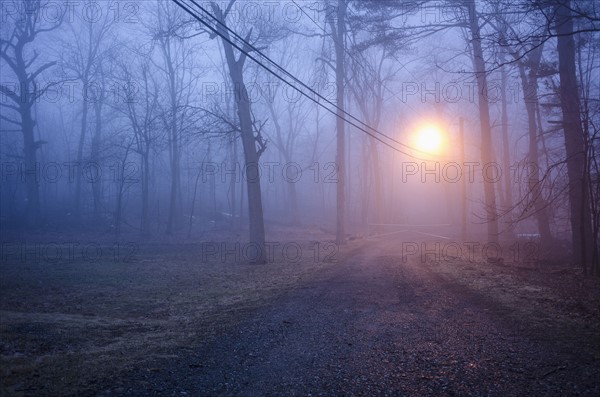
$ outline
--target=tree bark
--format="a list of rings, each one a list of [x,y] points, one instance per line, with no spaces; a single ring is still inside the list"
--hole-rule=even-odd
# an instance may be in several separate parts
[[[492,163],[493,155],[493,143],[491,131],[489,105],[487,96],[488,92],[487,74],[481,41],[481,35],[478,16],[473,3],[466,6],[469,11],[469,25],[472,37],[473,64],[477,82],[479,110],[481,134],[481,159],[484,167]],[[494,186],[492,180],[484,175],[484,196],[487,227],[487,237],[489,243],[498,243],[498,223],[496,211],[496,200]]]
[[[149,159],[150,149],[145,141],[143,144],[143,151],[141,155],[142,159],[142,167],[141,171],[142,183],[141,214],[141,222],[140,229],[143,236],[149,234],[149,174],[150,170]]]
[[[77,169],[75,181],[75,201],[73,210],[76,220],[79,221],[81,217],[81,189],[83,162],[83,156],[87,126],[87,122],[89,109],[89,105],[84,93],[82,112],[81,126],[77,152]],[[86,77],[82,81],[84,90],[90,85]]]
[[[330,22],[334,39],[336,54],[336,99],[337,103],[336,134],[336,152],[337,174],[336,207],[337,212],[336,231],[336,241],[338,245],[343,245],[346,243],[345,228],[345,216],[346,198],[345,194],[346,184],[345,133],[345,124],[343,111],[345,108],[345,46],[346,24],[346,4],[345,0],[338,0],[337,5],[337,25],[331,20]]]
[[[33,102],[29,103],[25,102],[20,108],[23,138],[24,138],[24,151],[26,179],[27,203],[27,222],[28,226],[37,226],[40,221],[40,213],[39,184],[37,174],[38,170],[37,157],[37,146],[35,142],[34,133],[35,122],[31,113],[31,106],[33,106]],[[22,93],[22,97],[27,95]]]
[[[37,151],[42,142],[36,142],[34,132],[36,124],[32,112],[37,100],[41,94],[36,81],[37,76],[54,65],[57,62],[50,62],[31,70],[32,64],[37,56],[35,50],[32,59],[26,59],[28,52],[25,47],[34,41],[37,35],[41,32],[55,29],[59,24],[47,29],[42,30],[39,25],[40,21],[39,15],[40,9],[38,0],[27,4],[23,2],[20,7],[32,10],[20,16],[24,19],[14,26],[14,30],[9,40],[4,42],[0,49],[0,56],[14,73],[18,82],[19,90],[13,90],[4,84],[0,84],[1,92],[13,101],[13,107],[19,115],[21,121],[13,120],[13,124],[20,125],[23,138],[24,169],[23,170],[26,187],[27,200],[25,220],[26,226],[31,227],[38,226],[41,220],[39,189],[39,165],[37,161]],[[12,54],[8,52],[12,48]]]
[[[503,159],[504,187],[504,191],[502,195],[503,201],[502,203],[504,208],[508,209],[513,206],[512,197],[512,188],[510,156],[510,151],[508,122],[507,77],[506,67],[501,67],[501,77],[502,99],[501,109],[502,129]]]
[[[230,39],[228,31],[222,26],[217,26],[222,35],[222,42],[228,66],[230,78],[235,91],[238,117],[240,123],[241,137],[245,161],[245,168],[243,173],[246,177],[249,221],[249,242],[256,247],[257,253],[256,257],[250,258],[253,263],[261,264],[267,262],[267,257],[265,241],[265,234],[260,177],[258,173],[259,161],[259,154],[257,150],[257,140],[254,135],[254,129],[251,112],[251,104],[244,80],[243,71],[246,56],[242,53],[237,60],[234,53],[234,47],[227,41]],[[226,23],[223,13],[217,5],[213,3],[213,10],[222,24]]]
[[[173,65],[173,60],[170,55],[170,43],[168,40],[163,46],[164,55],[168,73],[169,83],[170,109],[169,134],[169,144],[171,179],[169,198],[169,211],[166,232],[168,234],[172,234],[175,223],[179,220],[178,213],[178,195],[180,184],[180,173],[179,132],[177,126],[177,106],[178,102],[177,95],[175,71]]]
[[[570,218],[574,259],[579,262],[585,271],[587,271],[587,262],[590,258],[592,229],[589,196],[589,187],[586,182],[585,138],[581,123],[580,110],[581,109],[575,63],[575,45],[573,35],[573,18],[571,12],[571,1],[560,1],[556,8],[556,15],[557,47],[559,58],[560,92],[560,100],[563,117],[563,124],[567,161],[566,160],[569,184]]]
[[[528,162],[534,167],[528,175],[528,193],[531,197],[533,207],[542,245],[546,248],[550,247],[552,243],[552,236],[545,201],[542,195],[543,193],[540,178],[540,166],[537,131],[536,108],[538,100],[538,84],[536,70],[539,66],[541,55],[541,48],[533,53],[532,52],[530,76],[526,74],[525,67],[522,62],[518,62],[518,66],[521,79],[524,98],[528,121],[528,135],[529,139]]]
[[[100,99],[94,104],[95,114],[95,128],[93,138],[92,136],[90,161],[95,166],[90,169],[101,169],[100,164],[100,158],[102,126],[102,110],[103,104],[102,99]],[[94,217],[96,224],[100,221],[103,204],[102,189],[102,173],[92,176],[93,179],[92,184],[94,207]]]

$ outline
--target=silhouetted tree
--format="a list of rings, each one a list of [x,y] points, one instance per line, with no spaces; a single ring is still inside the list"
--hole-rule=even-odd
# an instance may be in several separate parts
[[[14,84],[2,83],[0,87],[0,92],[10,99],[13,103],[0,103],[1,106],[14,112],[18,115],[18,120],[2,114],[0,118],[4,121],[16,126],[21,130],[23,138],[23,166],[26,176],[27,206],[27,224],[31,226],[37,225],[40,220],[40,203],[38,177],[37,151],[45,142],[41,140],[36,140],[34,134],[36,123],[33,112],[37,101],[50,86],[40,87],[38,80],[43,73],[56,65],[56,61],[46,62],[40,62],[39,54],[36,49],[30,50],[38,36],[56,29],[61,25],[62,17],[54,21],[47,21],[43,14],[43,9],[47,2],[39,0],[23,0],[17,3],[19,14],[8,16],[0,38],[0,57],[14,75],[16,80]]]

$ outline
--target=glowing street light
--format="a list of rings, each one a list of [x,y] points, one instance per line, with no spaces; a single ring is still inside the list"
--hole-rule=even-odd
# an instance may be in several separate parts
[[[422,126],[418,128],[414,138],[414,144],[417,149],[422,152],[430,154],[438,154],[442,151],[444,144],[444,140],[445,136],[439,127],[433,124],[428,124]]]

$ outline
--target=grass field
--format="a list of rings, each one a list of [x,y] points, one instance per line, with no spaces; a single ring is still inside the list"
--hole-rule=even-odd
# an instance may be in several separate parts
[[[116,371],[126,370],[134,365],[139,367],[159,357],[169,357],[178,348],[205,342],[242,319],[249,311],[275,299],[282,291],[288,291],[324,267],[335,264],[337,250],[332,246],[317,246],[311,241],[295,241],[272,246],[271,263],[264,265],[251,265],[246,259],[252,255],[249,248],[228,242],[222,248],[221,243],[145,243],[140,241],[120,244],[104,243],[59,244],[55,243],[4,244],[0,269],[0,345],[1,389],[5,395],[66,394],[75,395],[98,389],[96,383],[110,382]],[[58,248],[63,249],[59,259]]]

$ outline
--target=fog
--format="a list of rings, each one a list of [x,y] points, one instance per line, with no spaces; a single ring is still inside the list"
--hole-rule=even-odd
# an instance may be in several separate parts
[[[2,11],[2,226],[8,230],[93,230],[121,234],[198,236],[218,229],[246,238],[250,222],[264,222],[267,233],[276,226],[317,227],[336,234],[338,242],[402,225],[449,224],[451,233],[465,221],[474,236],[485,231],[485,224],[497,224],[488,239],[513,238],[519,234],[539,234],[534,214],[542,212],[553,232],[547,238],[569,241],[569,209],[566,198],[567,172],[559,163],[566,156],[558,103],[559,77],[556,37],[532,38],[548,24],[535,6],[515,5],[378,2],[350,2],[341,15],[335,2],[270,3],[250,2],[105,2],[60,3],[56,2],[5,2]],[[577,34],[576,65],[586,112],[584,130],[594,148],[598,85],[594,29]],[[441,142],[432,152],[418,140],[419,127],[427,122],[440,133]],[[576,29],[593,28],[592,3],[578,4],[584,17],[575,20]],[[248,188],[260,184],[262,215],[249,211]],[[484,58],[483,73],[477,73],[472,37],[475,33]],[[471,32],[470,20],[490,18],[480,32]],[[534,128],[537,155],[532,159],[528,128]],[[542,177],[541,186],[532,200],[530,179]],[[239,104],[249,111],[251,119],[240,122]],[[480,124],[482,103],[487,103],[489,119]],[[528,125],[527,104],[533,106],[533,126]],[[342,43],[337,28],[341,16],[344,30]],[[463,122],[464,141],[460,139],[459,121]],[[241,138],[252,133],[247,143]]]
[[[3,364],[0,394],[85,395],[368,395],[531,395],[596,395],[597,345],[586,332],[598,329],[598,276],[600,272],[600,49],[597,1],[545,0],[532,1],[232,0],[2,0],[0,9],[0,354]],[[521,336],[525,328],[540,339]]]

